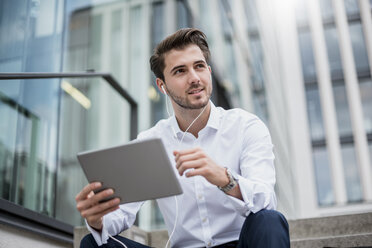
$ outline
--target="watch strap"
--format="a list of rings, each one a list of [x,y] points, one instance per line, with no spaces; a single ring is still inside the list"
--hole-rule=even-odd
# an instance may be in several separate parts
[[[230,170],[230,169],[225,167],[227,176],[228,176],[229,182],[228,184],[222,187],[218,186],[219,189],[225,193],[226,193],[231,190],[237,186],[237,182],[233,176]]]

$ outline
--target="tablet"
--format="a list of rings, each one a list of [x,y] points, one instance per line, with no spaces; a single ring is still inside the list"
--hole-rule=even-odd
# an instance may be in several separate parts
[[[101,182],[103,186],[101,190],[109,188],[114,189],[114,197],[119,197],[122,204],[159,198],[182,194],[182,189],[177,178],[175,169],[172,167],[162,141],[158,138],[141,141],[137,141],[122,145],[99,150],[82,152],[76,155],[89,182]]]

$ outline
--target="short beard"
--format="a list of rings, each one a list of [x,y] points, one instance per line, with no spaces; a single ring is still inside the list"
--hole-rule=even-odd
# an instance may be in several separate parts
[[[210,99],[211,95],[207,95],[207,99],[206,101],[199,104],[190,104],[186,99],[176,95],[166,87],[167,88],[167,92],[168,94],[176,104],[185,109],[193,110],[200,109],[204,108],[208,103]]]

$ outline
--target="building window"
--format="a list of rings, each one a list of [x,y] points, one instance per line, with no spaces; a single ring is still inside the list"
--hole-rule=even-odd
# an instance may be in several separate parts
[[[313,148],[313,157],[315,173],[317,193],[318,197],[318,204],[321,206],[325,206],[334,204],[335,199],[334,198],[334,194],[332,186],[332,178],[329,166],[328,154],[327,150],[325,146]]]
[[[165,28],[164,17],[164,2],[160,1],[162,2],[157,2],[153,3],[152,8],[152,14],[151,31],[152,29],[151,36],[151,50],[153,50],[158,43],[165,37],[165,33],[164,26]],[[151,104],[151,121],[152,125],[156,124],[159,120],[165,118],[164,105],[166,104],[164,96],[159,98],[154,98]],[[155,76],[151,72],[152,82],[156,80]],[[154,85],[155,89],[157,87]]]
[[[358,169],[354,146],[353,144],[343,144],[341,148],[341,149],[344,171],[345,182],[348,202],[358,202],[362,201],[363,197],[362,192],[360,180],[360,173]]]

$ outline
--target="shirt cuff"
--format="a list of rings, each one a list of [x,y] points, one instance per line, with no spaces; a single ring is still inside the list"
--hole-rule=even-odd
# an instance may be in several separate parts
[[[251,212],[255,213],[265,208],[270,209],[275,209],[276,201],[275,197],[272,199],[272,194],[262,187],[255,185],[247,179],[238,174],[237,182],[240,188],[241,193],[243,200],[241,200],[233,196],[227,195],[230,200],[230,202],[236,210],[240,214],[247,217]]]
[[[95,240],[98,246],[100,246],[107,243],[107,241],[109,238],[107,229],[105,223],[105,219],[103,216],[103,226],[101,232],[99,232],[90,226],[86,220],[85,221],[87,228],[90,232]]]

